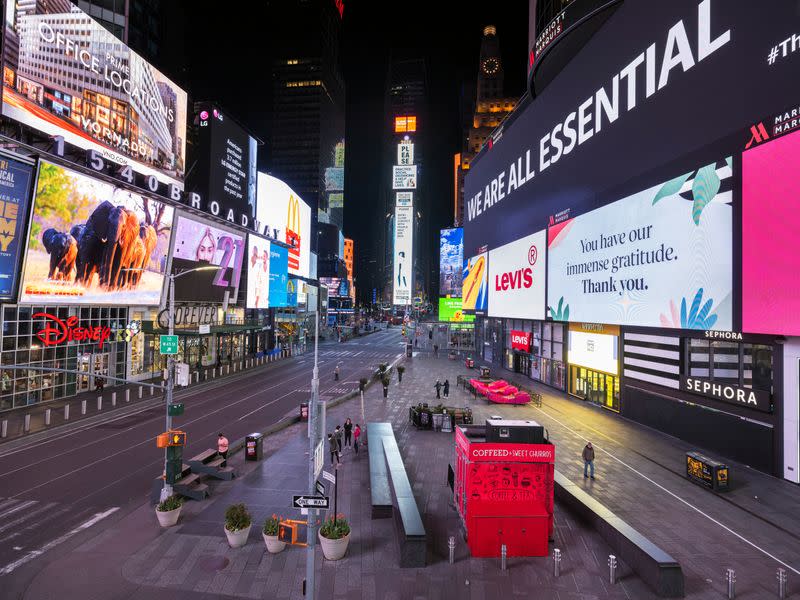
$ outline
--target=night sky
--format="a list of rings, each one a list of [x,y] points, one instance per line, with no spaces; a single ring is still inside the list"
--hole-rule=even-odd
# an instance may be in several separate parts
[[[346,110],[345,235],[355,240],[357,285],[366,300],[367,287],[371,287],[358,269],[364,258],[377,259],[380,212],[380,172],[388,167],[389,156],[383,155],[385,90],[389,60],[393,54],[427,59],[429,121],[419,127],[426,127],[425,169],[428,175],[426,195],[432,200],[429,247],[438,253],[438,229],[453,225],[452,156],[462,148],[462,110],[467,110],[467,122],[473,108],[462,100],[462,89],[469,88],[469,97],[474,98],[482,26],[496,24],[503,56],[506,96],[520,97],[525,89],[527,46],[528,3],[521,1],[483,4],[467,10],[473,3],[450,2],[454,12],[431,11],[430,0],[386,4],[367,0],[345,0],[342,56],[347,98]],[[186,88],[191,98],[215,100],[265,142],[269,141],[271,95],[270,67],[273,56],[281,56],[280,23],[269,23],[264,2],[248,3],[247,10],[221,10],[219,1],[203,0],[164,1],[165,23],[163,50],[159,63],[165,73]],[[269,170],[268,161],[259,160],[259,168]]]

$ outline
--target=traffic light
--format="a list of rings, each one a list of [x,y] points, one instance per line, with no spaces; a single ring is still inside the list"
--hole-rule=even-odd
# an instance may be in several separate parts
[[[186,445],[187,437],[186,432],[178,430],[170,430],[170,431],[157,435],[157,448],[166,448],[176,446],[180,446],[182,447]]]

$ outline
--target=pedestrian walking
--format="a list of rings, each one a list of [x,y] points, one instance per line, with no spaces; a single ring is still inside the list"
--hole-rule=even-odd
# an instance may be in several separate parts
[[[339,457],[338,444],[337,440],[333,434],[328,434],[328,443],[330,455],[331,462],[331,466],[334,466],[334,459],[338,465],[340,462]]]
[[[339,365],[336,365],[335,369],[334,370],[334,375],[335,381],[338,381],[339,379]]]
[[[356,424],[353,431],[354,447],[355,454],[358,454],[359,446],[360,441],[359,441],[361,433],[361,429],[359,424]]]
[[[338,452],[341,454],[343,447],[343,439],[344,435],[341,426],[337,425],[335,429],[334,436],[337,441],[338,447]]]
[[[590,477],[586,472],[590,472],[591,479],[596,479],[594,474],[595,470],[594,466],[595,452],[591,442],[588,442],[583,450],[582,456],[584,463],[584,478]]]
[[[448,398],[449,396],[449,392],[450,386],[449,381],[450,380],[446,379],[443,385],[444,398]]]
[[[434,387],[436,391],[436,398],[439,399],[441,398],[440,391],[441,393],[442,384],[438,378],[437,379]]]
[[[439,348],[438,344],[434,344],[433,349],[434,347],[434,355],[437,359],[438,357],[438,348]]]
[[[344,424],[344,446],[352,446],[352,434],[353,424],[350,418],[347,418]]]
[[[218,450],[219,454],[224,458],[222,459],[227,459],[227,457],[229,446],[229,440],[220,432],[218,435]]]

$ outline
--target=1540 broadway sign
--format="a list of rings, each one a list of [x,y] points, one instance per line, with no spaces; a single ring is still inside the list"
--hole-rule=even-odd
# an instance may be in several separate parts
[[[734,385],[720,382],[716,382],[700,378],[682,376],[680,380],[682,391],[713,398],[721,401],[744,406],[765,412],[771,412],[770,405],[770,393],[765,391],[741,387]]]

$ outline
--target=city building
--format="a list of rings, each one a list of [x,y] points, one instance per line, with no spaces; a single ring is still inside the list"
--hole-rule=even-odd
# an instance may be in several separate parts
[[[150,61],[157,61],[162,42],[162,23],[161,6],[159,0],[73,0],[73,3],[121,40]]]
[[[800,219],[793,205],[800,190],[800,122],[797,105],[800,83],[794,76],[800,60],[780,24],[796,18],[793,7],[775,0],[754,13],[747,4],[683,0],[655,5],[645,0],[612,3],[616,12],[580,12],[592,4],[574,1],[538,27],[531,77],[530,101],[503,124],[501,135],[473,158],[464,182],[464,269],[462,309],[476,316],[476,354],[497,365],[673,436],[724,461],[729,460],[800,483],[800,299],[795,282],[800,263],[794,242]],[[759,94],[742,91],[742,78]],[[775,50],[755,61],[764,48]],[[693,98],[690,111],[683,99]]]

